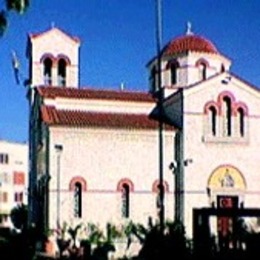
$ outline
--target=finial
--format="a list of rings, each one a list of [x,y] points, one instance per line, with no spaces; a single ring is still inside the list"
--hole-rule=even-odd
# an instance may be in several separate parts
[[[55,22],[52,21],[51,24],[51,25],[52,30],[55,26]]]
[[[188,20],[187,25],[186,35],[193,35],[193,33],[191,29],[192,25],[190,21],[189,22]]]

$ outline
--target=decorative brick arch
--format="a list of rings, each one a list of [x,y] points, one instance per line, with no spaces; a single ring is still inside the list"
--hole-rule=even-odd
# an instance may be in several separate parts
[[[125,185],[126,183],[129,187],[130,192],[133,192],[134,190],[134,186],[133,182],[129,179],[128,178],[124,178],[120,180],[117,185],[117,191],[120,192],[122,191],[124,183]]]
[[[242,109],[244,113],[245,116],[248,116],[248,109],[247,105],[242,102],[238,102],[235,104],[234,115],[236,116],[238,112],[239,109]]]
[[[229,91],[225,91],[221,92],[218,96],[217,100],[220,105],[222,103],[224,98],[227,97],[229,97],[230,98],[232,103],[236,102],[235,101],[235,96]]]
[[[45,59],[49,58],[50,59],[52,60],[53,64],[57,61],[56,60],[54,56],[50,53],[45,53],[40,59],[40,63],[43,63]]]
[[[236,102],[235,97],[232,92],[226,91],[224,91],[220,93],[217,99],[219,101],[217,101],[219,105],[220,110],[220,114],[222,114],[221,107],[222,109],[222,104],[225,97],[226,97],[230,98],[231,102],[231,113],[233,116],[235,112],[235,108]]]
[[[166,69],[170,69],[171,67],[171,65],[175,65],[176,68],[179,68],[180,66],[179,62],[175,59],[168,61],[168,63],[166,65]]]
[[[69,57],[65,56],[67,55],[59,54],[57,57],[57,62],[61,59],[63,59],[66,63],[67,65],[71,65],[71,61],[70,61]]]
[[[214,107],[216,110],[218,116],[220,114],[220,110],[218,105],[217,103],[213,101],[210,101],[206,103],[204,107],[204,114],[208,114],[209,112],[210,107]]]
[[[76,183],[80,183],[82,186],[82,191],[87,191],[87,183],[86,181],[83,177],[79,176],[75,176],[77,177],[73,177],[70,182],[69,186],[69,190],[71,191],[74,190],[75,185]]]
[[[155,180],[153,183],[152,188],[152,192],[157,193],[159,192],[159,182],[160,184],[159,180]],[[168,193],[169,191],[169,184],[165,181],[163,181],[164,191]]]
[[[200,58],[200,59],[196,61],[195,66],[197,67],[202,64],[204,65],[208,68],[209,67],[209,63],[206,59],[202,58]]]

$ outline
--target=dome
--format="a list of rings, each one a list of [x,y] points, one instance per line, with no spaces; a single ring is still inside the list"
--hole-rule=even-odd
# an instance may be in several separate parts
[[[178,37],[174,39],[166,45],[162,52],[163,56],[168,55],[172,55],[176,54],[185,53],[189,51],[193,52],[208,53],[217,54],[219,53],[217,49],[213,43],[203,37],[197,35],[189,34],[190,35],[186,35]]]

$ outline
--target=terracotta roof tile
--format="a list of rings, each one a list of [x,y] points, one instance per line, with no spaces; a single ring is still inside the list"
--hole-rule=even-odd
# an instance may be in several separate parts
[[[39,86],[41,87],[37,87],[37,90],[40,95],[45,98],[52,98],[54,99],[58,97],[64,98],[87,99],[100,99],[113,100],[132,101],[155,102],[155,100],[153,99],[151,94],[144,92],[137,92],[109,90],[94,89],[84,88],[79,89],[66,87],[67,88],[57,87],[53,87]]]
[[[138,129],[156,129],[158,126],[158,122],[150,118],[145,114],[131,114],[107,113],[87,112],[83,111],[61,110],[57,110],[53,107],[49,106],[41,106],[42,119],[46,124],[50,125],[63,126],[86,127],[92,127],[115,128]],[[173,128],[167,125],[167,129],[173,129]]]
[[[217,54],[219,53],[217,49],[213,43],[207,39],[203,37],[196,35],[183,35],[185,36],[181,36],[174,39],[168,44],[164,47],[163,51],[163,55],[171,55],[176,54],[185,53],[189,51],[200,52]]]
[[[54,27],[54,28],[49,29],[43,32],[37,33],[31,33],[29,34],[29,38],[32,39],[40,37],[44,35],[53,30],[54,30],[58,31],[62,33],[73,40],[74,41],[80,43],[80,39],[78,37],[72,36],[67,33],[66,33],[62,30],[58,28]]]

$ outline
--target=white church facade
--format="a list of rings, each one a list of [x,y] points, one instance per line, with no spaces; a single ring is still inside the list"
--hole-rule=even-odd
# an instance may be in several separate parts
[[[150,75],[150,89],[145,92],[118,90],[106,90],[79,86],[79,56],[80,40],[67,34],[55,27],[43,33],[29,35],[27,54],[29,59],[31,84],[28,93],[30,105],[30,148],[29,209],[30,221],[52,229],[65,222],[74,225],[78,223],[94,223],[104,226],[109,222],[118,225],[131,221],[146,224],[149,217],[158,221],[159,170],[158,117],[157,101],[154,94],[158,89],[158,71],[161,72],[161,80],[165,96],[163,102],[163,157],[165,219],[183,221],[188,237],[192,236],[192,214],[194,208],[213,207],[259,207],[260,191],[259,175],[260,163],[258,154],[260,142],[258,131],[260,127],[260,94],[259,89],[230,72],[231,61],[222,54],[212,42],[189,31],[184,35],[175,38],[164,47],[161,54],[161,66],[159,70],[156,56],[147,65]]]

